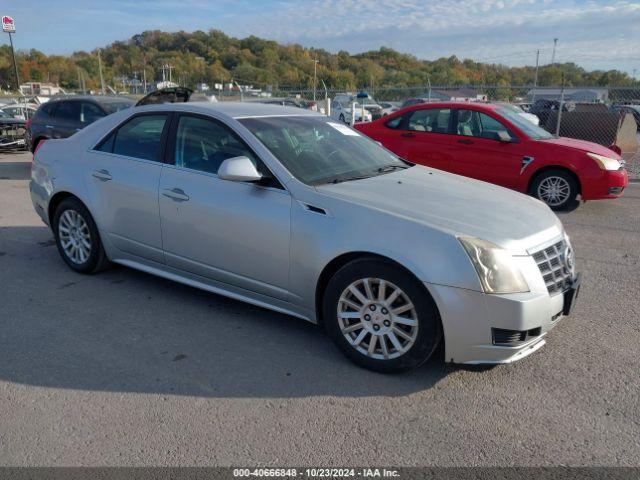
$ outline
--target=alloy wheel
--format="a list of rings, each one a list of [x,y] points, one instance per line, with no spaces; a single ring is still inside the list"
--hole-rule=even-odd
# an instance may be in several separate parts
[[[537,191],[538,197],[550,206],[557,206],[562,204],[568,200],[571,194],[571,187],[565,178],[557,176],[550,176],[543,179],[538,186]]]
[[[88,224],[82,216],[75,210],[68,209],[64,211],[60,217],[58,225],[58,234],[63,251],[69,260],[78,265],[85,263],[91,254],[92,244],[91,236]]]
[[[371,358],[385,360],[399,357],[406,353],[414,344],[417,338],[419,322],[416,309],[409,296],[393,283],[377,278],[363,278],[353,282],[343,291],[338,302],[337,314],[340,330],[351,346],[364,355]]]

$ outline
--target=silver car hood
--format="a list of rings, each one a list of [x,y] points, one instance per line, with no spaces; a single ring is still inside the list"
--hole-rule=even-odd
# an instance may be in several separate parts
[[[543,203],[525,195],[495,185],[429,168],[415,166],[405,170],[360,180],[317,186],[317,192],[408,219],[452,234],[478,237],[505,248],[523,253],[560,236],[563,232],[562,224],[555,214]]]

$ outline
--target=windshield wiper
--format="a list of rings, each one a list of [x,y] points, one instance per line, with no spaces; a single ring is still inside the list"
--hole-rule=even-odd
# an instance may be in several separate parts
[[[349,181],[353,181],[363,179],[369,178],[375,175],[371,174],[368,174],[366,175],[362,175],[346,177],[338,177],[328,181],[325,183],[332,184],[336,184],[345,182]]]
[[[393,171],[399,169],[405,169],[410,168],[410,165],[403,165],[391,164],[393,165],[389,165],[378,168],[377,171],[379,173],[385,173]]]

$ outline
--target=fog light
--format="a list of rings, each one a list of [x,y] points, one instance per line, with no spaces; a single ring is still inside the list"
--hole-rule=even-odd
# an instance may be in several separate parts
[[[609,195],[617,195],[621,194],[624,189],[624,187],[620,187],[610,187],[608,191],[609,191]]]

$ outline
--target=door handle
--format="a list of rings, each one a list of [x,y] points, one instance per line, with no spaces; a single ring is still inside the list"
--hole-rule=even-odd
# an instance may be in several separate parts
[[[407,133],[402,133],[401,136],[403,137],[410,138],[415,137],[415,135],[414,133],[406,132]]]
[[[163,196],[164,196],[178,202],[188,201],[190,197],[181,189],[177,188],[171,189],[164,189],[162,192]]]
[[[469,145],[473,144],[473,141],[471,140],[465,139],[462,139],[458,140],[458,143],[465,144],[465,145]]]
[[[102,181],[107,181],[112,180],[112,176],[111,175],[107,170],[101,169],[102,170],[93,171],[92,176]]]

